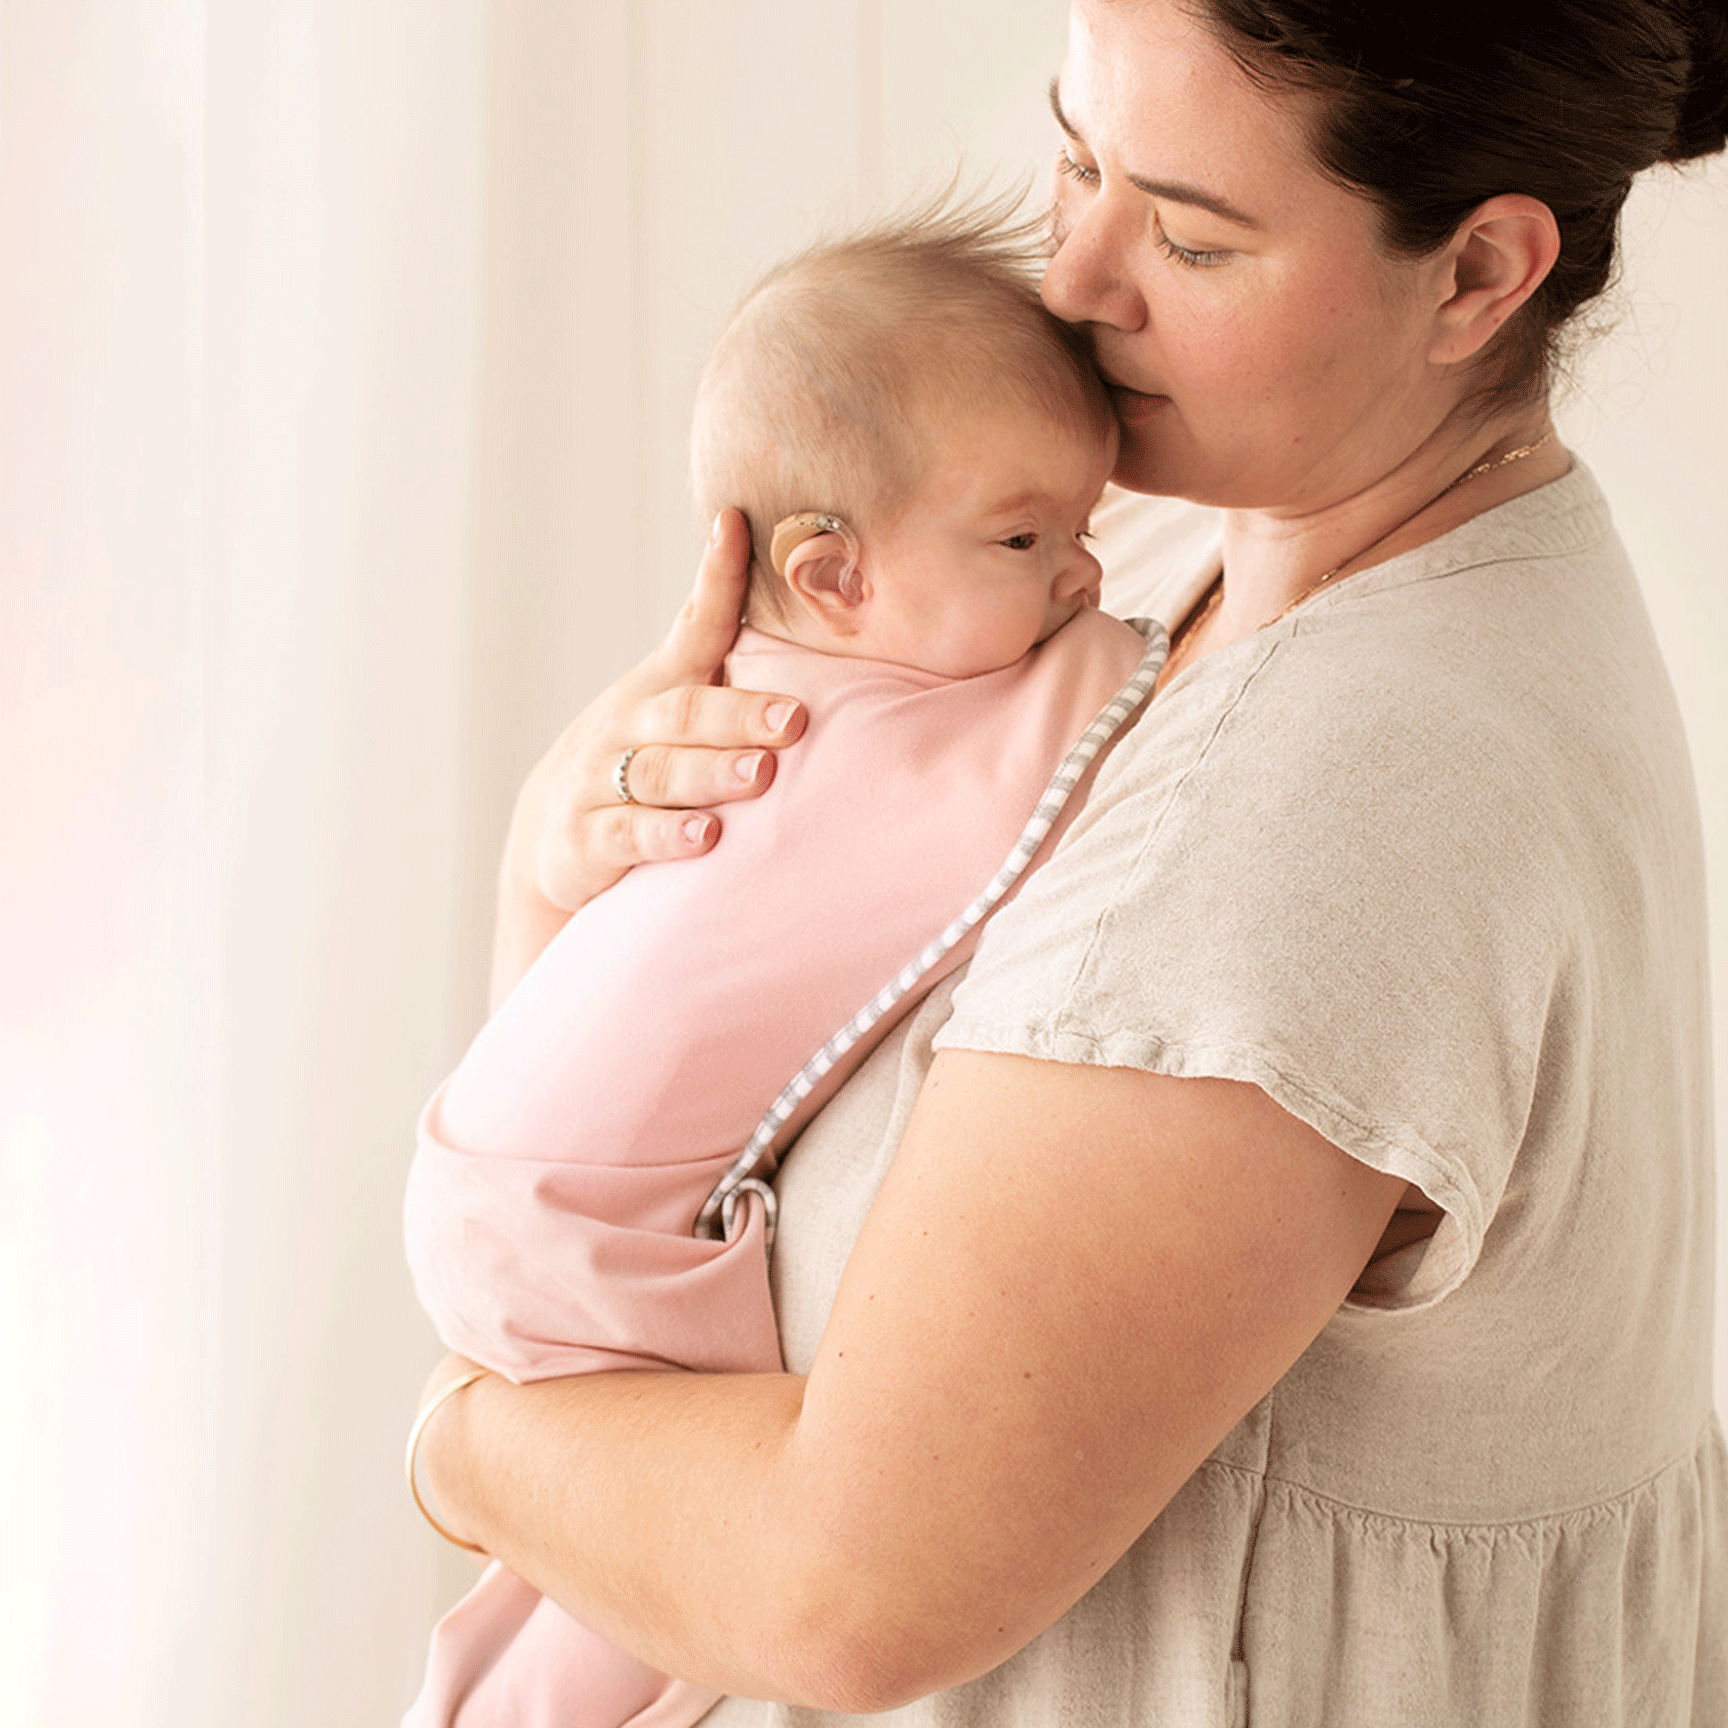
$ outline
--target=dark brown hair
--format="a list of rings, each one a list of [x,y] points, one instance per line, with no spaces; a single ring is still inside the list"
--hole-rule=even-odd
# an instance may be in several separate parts
[[[1560,229],[1561,254],[1549,276],[1496,340],[1481,396],[1494,403],[1537,395],[1546,387],[1560,329],[1614,278],[1619,213],[1637,173],[1655,164],[1689,160],[1723,150],[1728,116],[1728,0],[1456,0],[1420,8],[1373,0],[1190,0],[1191,7],[1255,79],[1311,91],[1325,98],[1314,149],[1321,165],[1335,180],[1367,195],[1381,210],[1384,242],[1394,251],[1422,256],[1443,246],[1470,212],[1498,193],[1531,195],[1549,206]]]

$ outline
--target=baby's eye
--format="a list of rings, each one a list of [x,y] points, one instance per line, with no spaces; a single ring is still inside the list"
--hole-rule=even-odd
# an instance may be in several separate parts
[[[1038,537],[1036,533],[1027,531],[1006,538],[999,543],[1009,549],[1019,551],[1032,549],[1036,546]]]

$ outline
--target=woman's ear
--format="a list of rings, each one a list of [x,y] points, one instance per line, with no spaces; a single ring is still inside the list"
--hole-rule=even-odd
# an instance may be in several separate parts
[[[1526,195],[1506,194],[1489,199],[1467,218],[1440,257],[1446,271],[1429,360],[1436,364],[1456,364],[1476,356],[1546,278],[1559,255],[1560,243],[1556,221],[1547,204]]]
[[[869,597],[869,586],[859,565],[860,545],[856,535],[842,519],[828,514],[808,513],[781,521],[774,533],[770,559],[793,595],[823,628],[837,634],[853,634],[860,625],[860,610]]]

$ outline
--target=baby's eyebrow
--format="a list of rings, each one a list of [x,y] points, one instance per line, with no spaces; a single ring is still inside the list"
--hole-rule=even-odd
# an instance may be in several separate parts
[[[1051,501],[1045,494],[1035,491],[1023,491],[998,500],[989,505],[984,513],[988,516],[1009,516],[1025,510],[1048,505]]]
[[[1264,226],[1260,221],[1219,195],[1187,183],[1156,180],[1130,173],[1126,177],[1133,186],[1155,197],[1203,209],[1237,225],[1252,230],[1259,230]],[[1048,87],[1048,99],[1054,118],[1061,129],[1073,142],[1084,145],[1084,140],[1061,106],[1058,78],[1052,77]]]

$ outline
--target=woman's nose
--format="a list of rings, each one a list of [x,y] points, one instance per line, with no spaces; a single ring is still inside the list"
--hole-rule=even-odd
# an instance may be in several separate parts
[[[1045,306],[1057,317],[1071,324],[1099,324],[1126,331],[1137,331],[1146,320],[1146,301],[1124,268],[1124,254],[1119,237],[1112,233],[1114,215],[1100,198],[1094,198],[1070,227],[1057,223],[1058,244],[1046,267],[1040,289]]]

